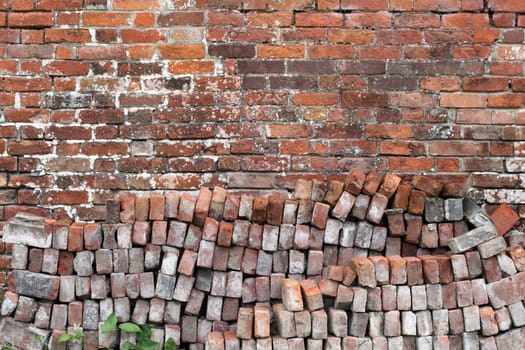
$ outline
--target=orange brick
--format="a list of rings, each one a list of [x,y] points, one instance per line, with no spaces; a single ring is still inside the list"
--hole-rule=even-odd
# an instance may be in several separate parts
[[[449,93],[441,94],[441,101],[440,105],[443,107],[460,107],[464,108],[481,107],[485,107],[487,100],[487,96],[483,94],[472,94],[454,93],[456,94]]]
[[[309,58],[354,58],[354,50],[353,46],[349,45],[313,45],[308,47],[308,54]]]
[[[206,57],[205,56],[204,44],[170,44],[168,45],[161,45],[158,47],[160,55],[162,59],[197,59]]]
[[[339,100],[339,94],[334,92],[305,92],[301,93],[297,93],[293,95],[292,99],[294,104],[299,105],[318,105],[316,106],[325,105],[334,105],[338,104]]]
[[[258,47],[258,56],[262,58],[303,58],[305,50],[304,45],[287,45],[265,44],[259,44]]]
[[[372,43],[374,39],[374,31],[369,30],[349,29],[330,29],[328,32],[328,41],[332,42],[343,43],[351,43],[356,44],[360,43],[363,44],[368,43]]]
[[[117,10],[126,10],[130,11],[137,10],[152,10],[160,8],[160,2],[157,0],[113,0],[113,8]]]
[[[488,14],[459,13],[460,14],[446,14],[442,16],[443,22],[443,28],[487,28],[489,25],[489,21]]]
[[[125,26],[129,25],[130,19],[130,13],[124,12],[99,12],[101,11],[93,12],[87,12],[87,11],[82,14],[82,22],[84,26],[93,26],[110,27]]]
[[[392,19],[392,15],[388,13],[365,13],[367,14],[359,13],[345,14],[345,27],[359,27],[382,28],[387,28],[391,27]]]
[[[429,77],[427,78],[422,78],[420,81],[420,86],[422,89],[436,91],[455,91],[459,90],[460,86],[460,82],[459,78],[451,77],[453,78]]]
[[[318,13],[312,12],[300,12],[296,14],[295,20],[296,26],[303,27],[335,27],[343,25],[343,14],[339,13],[329,12]]]
[[[351,10],[374,11],[386,11],[388,8],[388,0],[377,0],[373,1],[365,0],[341,0],[341,8]]]
[[[289,12],[280,12],[264,13],[256,12],[254,13],[248,13],[247,18],[247,24],[250,26],[273,27],[288,27],[292,25],[293,21],[293,14]],[[241,17],[241,24],[242,22],[242,15]]]

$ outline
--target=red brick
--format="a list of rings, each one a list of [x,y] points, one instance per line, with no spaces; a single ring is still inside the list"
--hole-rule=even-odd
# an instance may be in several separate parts
[[[395,236],[399,236],[404,235],[406,234],[404,217],[402,211],[398,210],[387,210],[386,213],[388,224],[388,228],[390,235]]]
[[[377,171],[371,170],[373,171],[369,171],[366,175],[365,181],[363,185],[362,190],[363,193],[371,196],[375,194],[379,187],[382,182],[383,176],[383,175],[376,172]]]
[[[102,244],[102,234],[100,225],[96,224],[87,224],[84,228],[84,248],[87,250],[97,250],[101,248]]]
[[[338,27],[343,25],[343,14],[327,12],[323,13],[307,12],[300,13],[296,13],[295,20],[296,25],[300,27]]]
[[[253,202],[253,206],[251,218],[253,222],[257,223],[262,224],[266,222],[267,214],[268,202],[269,202],[267,198],[259,197],[255,197]]]
[[[150,220],[163,220],[164,218],[165,206],[165,197],[161,195],[151,195],[150,198],[150,203],[149,216]]]
[[[395,174],[387,173],[384,177],[381,185],[378,191],[380,193],[384,195],[388,198],[391,198],[392,196],[396,191],[401,180],[401,178]]]
[[[328,203],[331,207],[335,206],[343,191],[344,185],[342,182],[335,180],[331,180],[328,184],[328,188],[324,198],[324,202]]]
[[[284,200],[276,199],[270,199],[268,203],[267,221],[270,225],[274,225],[276,226],[281,225],[283,216],[284,206]]]
[[[228,247],[231,245],[232,236],[233,232],[233,224],[224,221],[220,223],[217,238],[217,245],[221,246]]]
[[[512,229],[515,225],[519,223],[520,219],[519,215],[507,204],[503,203],[490,215],[493,222],[497,230],[499,235],[502,236]]]
[[[401,257],[397,256],[390,256],[388,257],[390,268],[390,284],[397,285],[405,284],[407,281],[406,260]]]
[[[374,264],[366,257],[356,257],[352,258],[350,267],[357,273],[358,280],[360,285],[372,288],[376,287],[377,284]]]
[[[136,221],[133,226],[133,230],[132,239],[133,243],[139,245],[144,246],[148,243],[150,235],[150,226],[149,222],[143,221]]]
[[[71,252],[78,252],[82,250],[83,250],[84,246],[83,240],[85,239],[83,238],[84,232],[84,226],[80,224],[74,224],[69,228],[68,243],[68,250]]]
[[[410,198],[408,208],[408,212],[409,212],[416,215],[422,215],[424,211],[424,210],[426,195],[424,192],[417,190],[412,190],[410,196]]]
[[[411,186],[403,184],[400,184],[397,189],[396,193],[394,197],[393,206],[394,208],[398,208],[406,210],[408,208],[409,202],[409,198],[411,190]]]
[[[453,280],[453,276],[452,267],[450,259],[450,257],[446,256],[441,256],[437,258],[437,260],[439,269],[439,273],[440,283],[443,284],[451,283]]]
[[[326,224],[328,216],[330,210],[330,206],[326,204],[322,203],[316,202],[314,206],[314,209],[312,215],[312,225],[320,229],[324,229],[326,226]]]
[[[406,257],[405,259],[406,263],[407,283],[409,286],[423,284],[424,282],[423,275],[423,271],[422,264],[420,259],[416,257]]]
[[[392,15],[388,13],[352,13],[345,15],[345,26],[350,27],[361,27],[382,28],[380,27],[388,28],[391,26],[392,20]]]
[[[54,21],[53,18],[53,14],[48,12],[28,12],[24,13],[12,12],[8,14],[8,23],[10,27],[51,27]]]
[[[352,169],[349,173],[345,179],[345,190],[350,193],[354,195],[359,195],[367,178],[366,175],[357,169]]]
[[[440,279],[439,278],[439,267],[438,263],[437,258],[428,256],[423,256],[425,257],[421,257],[421,260],[423,268],[423,272],[424,278],[426,283],[433,284],[439,283]]]

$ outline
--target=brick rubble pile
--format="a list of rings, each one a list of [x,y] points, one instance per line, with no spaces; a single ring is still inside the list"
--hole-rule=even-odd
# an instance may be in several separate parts
[[[115,348],[134,337],[125,333],[102,334],[100,325],[114,312],[119,321],[153,325],[152,338],[161,343],[171,337],[184,349],[201,350],[269,349],[282,350],[420,349],[522,349],[525,336],[525,234],[514,229],[521,219],[510,206],[503,204],[489,215],[471,200],[464,198],[464,184],[442,183],[431,177],[416,175],[408,182],[393,174],[363,173],[353,169],[343,182],[298,180],[292,198],[264,197],[229,192],[220,187],[200,189],[198,193],[178,193],[152,194],[148,197],[125,195],[120,200],[108,201],[106,223],[65,223],[19,213],[4,228],[4,241],[12,244],[12,259],[8,290],[1,305],[0,340],[27,349],[42,349],[47,336],[52,349],[66,349],[66,345],[57,343],[60,335],[78,325],[85,335],[84,349]],[[81,344],[70,343],[68,349],[83,349]]]

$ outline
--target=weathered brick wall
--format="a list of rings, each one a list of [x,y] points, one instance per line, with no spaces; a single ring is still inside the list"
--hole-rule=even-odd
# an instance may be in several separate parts
[[[490,0],[183,0],[4,0],[0,2],[1,79],[0,174],[0,219],[5,220],[21,209],[56,218],[103,220],[106,200],[122,190],[182,190],[217,184],[232,189],[271,189],[291,186],[295,178],[308,176],[322,180],[337,178],[351,168],[408,173],[426,172],[446,175],[448,180],[471,174],[473,183],[488,202],[522,203],[524,198],[520,173],[523,169],[525,80],[523,76],[525,9],[524,1]]]

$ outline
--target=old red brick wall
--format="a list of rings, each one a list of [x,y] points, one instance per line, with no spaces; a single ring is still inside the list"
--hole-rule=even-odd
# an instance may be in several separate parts
[[[143,0],[1,0],[0,5],[1,90],[0,161],[0,222],[23,210],[57,218],[70,217],[79,220],[103,220],[106,200],[125,190],[190,190],[217,183],[229,189],[271,190],[291,187],[295,178],[342,179],[350,168],[410,174],[423,172],[442,175],[448,182],[471,176],[472,184],[489,203],[522,203],[525,197],[520,173],[525,166],[525,111],[525,81],[523,77],[525,8],[524,1],[490,0]]]

